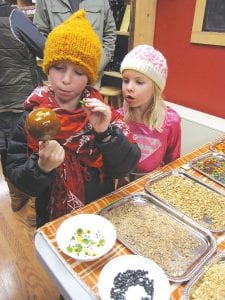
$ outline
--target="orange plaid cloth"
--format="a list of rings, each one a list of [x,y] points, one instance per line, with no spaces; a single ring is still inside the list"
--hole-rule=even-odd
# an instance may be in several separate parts
[[[98,289],[97,287],[98,279],[101,269],[113,258],[122,255],[131,254],[130,250],[129,250],[118,241],[116,243],[110,252],[103,257],[93,262],[83,263],[78,262],[63,253],[58,247],[56,240],[56,232],[60,224],[66,219],[74,215],[81,213],[98,213],[101,209],[115,201],[132,193],[144,191],[144,186],[146,182],[152,175],[156,175],[158,173],[170,171],[178,168],[193,159],[200,156],[205,153],[209,152],[209,144],[207,144],[185,156],[184,156],[154,172],[148,174],[108,195],[82,208],[62,217],[43,226],[39,230],[45,237],[61,259],[66,265],[76,273],[84,283],[90,289],[90,293],[94,293],[98,298]],[[185,284],[179,284],[171,282],[171,300],[178,300],[182,299],[185,286]],[[216,186],[220,191],[225,192],[225,188],[211,181],[203,175],[191,169],[187,171],[187,172],[199,178],[204,178],[204,180],[210,182],[210,185]],[[220,252],[225,250],[225,233],[223,234],[214,234],[217,240],[218,248]]]

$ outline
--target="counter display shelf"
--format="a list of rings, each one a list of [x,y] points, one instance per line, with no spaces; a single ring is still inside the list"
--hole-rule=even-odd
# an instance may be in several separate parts
[[[80,209],[51,222],[48,223],[36,231],[35,236],[35,250],[38,258],[43,267],[59,288],[62,295],[65,299],[98,300],[100,299],[98,291],[98,280],[100,273],[104,266],[114,258],[124,255],[133,254],[131,250],[118,240],[110,251],[100,259],[92,262],[85,263],[77,261],[63,253],[59,248],[56,241],[56,234],[57,230],[63,221],[72,216],[83,213],[89,213],[98,214],[101,210],[114,203],[120,199],[128,197],[132,194],[145,192],[145,184],[155,176],[178,169],[183,168],[189,175],[194,177],[224,194],[225,192],[225,187],[212,180],[203,174],[190,167],[190,161],[210,152],[210,144],[207,144],[184,156],[154,172],[148,174],[138,179],[108,195]],[[171,300],[184,300],[184,290],[190,281],[180,282],[176,282],[171,279],[170,283],[171,293]],[[225,231],[209,233],[216,239],[216,251],[211,257],[220,252],[225,252]],[[199,269],[200,273],[210,258],[208,256],[206,260]]]

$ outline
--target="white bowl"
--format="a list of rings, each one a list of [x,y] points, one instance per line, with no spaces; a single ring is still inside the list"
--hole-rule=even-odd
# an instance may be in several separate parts
[[[90,261],[95,260],[106,254],[112,248],[115,243],[116,239],[116,231],[113,225],[110,221],[103,217],[99,215],[93,214],[80,214],[69,218],[62,223],[58,229],[56,235],[56,240],[59,247],[64,253],[73,258],[80,261]]]
[[[98,284],[98,288],[99,294],[102,300],[109,300],[116,299],[116,297],[111,297],[111,290],[116,287],[114,281],[116,277],[120,272],[120,278],[119,282],[125,282],[124,284],[128,283],[128,287],[129,285],[129,281],[136,277],[140,280],[140,276],[136,275],[136,276],[130,275],[126,282],[126,277],[127,271],[133,271],[135,275],[135,272],[140,271],[146,271],[146,273],[143,277],[145,281],[149,280],[153,280],[153,286],[154,290],[152,299],[157,300],[170,300],[170,286],[169,281],[166,275],[160,266],[151,260],[142,256],[138,255],[123,255],[113,259],[107,264],[103,268],[100,273]],[[137,283],[132,285],[132,281],[130,285],[125,293],[119,288],[114,291],[118,292],[122,292],[126,300],[142,299],[147,298],[151,299],[150,295],[147,294],[144,288],[141,284]]]

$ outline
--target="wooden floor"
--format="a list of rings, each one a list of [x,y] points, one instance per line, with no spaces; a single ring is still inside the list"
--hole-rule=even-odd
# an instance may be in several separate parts
[[[30,299],[41,300],[59,300],[59,292],[54,284],[37,260],[35,256],[33,241],[34,227],[29,226],[26,219],[28,215],[33,213],[33,209],[29,203],[22,209],[16,213],[11,210],[7,185],[3,177],[0,163],[0,300],[26,300]]]

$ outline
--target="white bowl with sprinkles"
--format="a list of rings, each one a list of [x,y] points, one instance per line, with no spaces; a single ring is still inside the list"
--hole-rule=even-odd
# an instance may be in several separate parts
[[[109,252],[115,243],[116,239],[116,231],[112,223],[105,218],[99,215],[93,214],[78,214],[80,215],[73,216],[64,221],[60,226],[57,231],[56,236],[56,240],[59,247],[64,253],[73,258],[80,261],[90,261],[95,260],[99,258]]]

